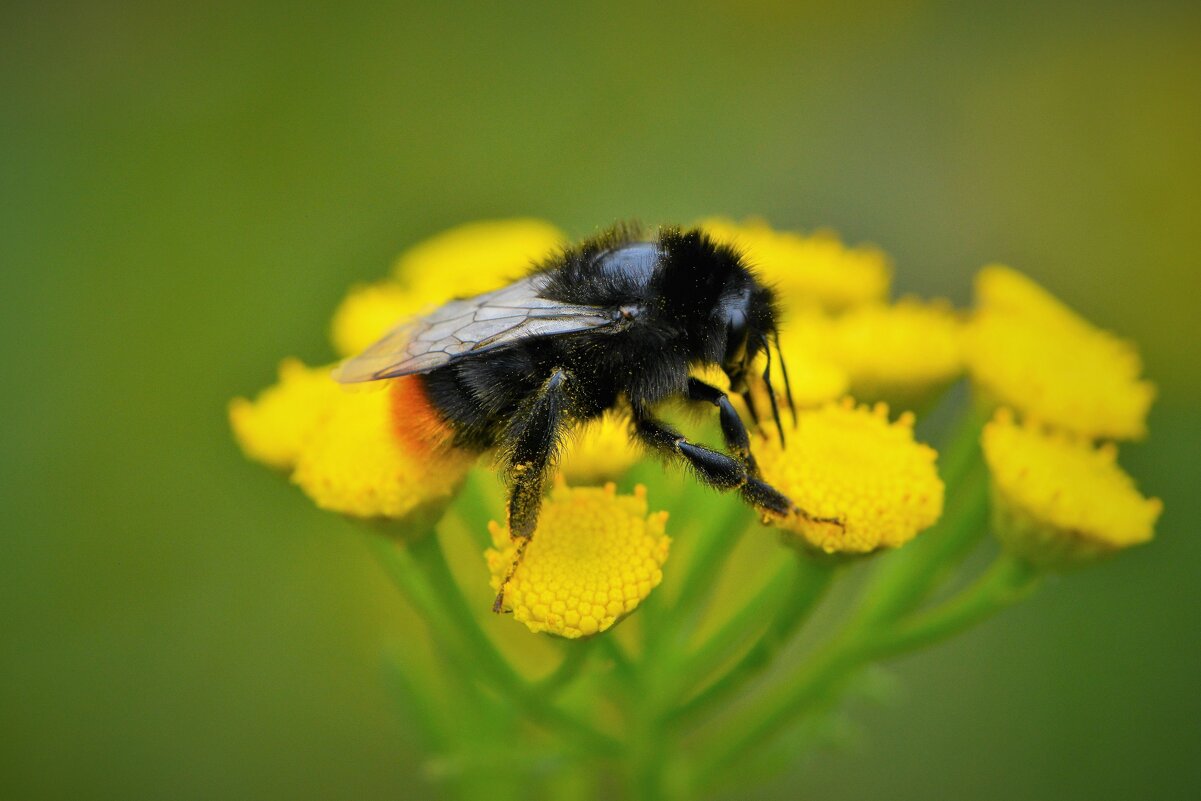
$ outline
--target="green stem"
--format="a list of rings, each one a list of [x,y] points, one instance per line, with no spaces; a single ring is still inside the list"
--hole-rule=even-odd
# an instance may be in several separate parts
[[[682,695],[686,694],[704,679],[743,642],[758,632],[760,622],[766,618],[769,610],[779,610],[794,583],[796,567],[789,561],[779,566],[775,572],[751,599],[743,605],[694,651],[682,659],[675,671],[677,684]]]
[[[614,670],[623,681],[631,681],[634,675],[634,667],[633,662],[612,633],[598,635],[601,650],[614,662]]]
[[[976,464],[969,469],[951,495],[948,508],[937,525],[886,558],[877,568],[852,620],[851,627],[870,627],[884,625],[913,609],[930,593],[947,570],[968,554],[978,543],[985,533],[988,513],[987,496],[987,474],[982,464]]]
[[[683,727],[701,717],[741,690],[771,664],[780,651],[803,625],[824,595],[837,571],[834,561],[800,555],[776,574],[756,599],[749,604],[693,655],[681,671],[685,679],[681,682],[684,687],[693,687],[695,676],[703,677],[722,656],[734,648],[739,634],[752,627],[756,617],[761,616],[765,607],[774,604],[776,611],[763,634],[755,643],[733,666],[696,696],[671,712],[667,721],[674,727]]]
[[[560,709],[523,679],[500,653],[484,632],[466,600],[462,595],[436,538],[428,537],[413,545],[414,558],[426,569],[433,579],[432,585],[460,632],[466,639],[473,663],[481,668],[481,674],[495,683],[496,689],[518,703],[530,717],[546,725],[569,732],[588,748],[607,753],[616,753],[620,744],[614,739]]]
[[[966,472],[978,458],[980,453],[980,437],[983,426],[987,419],[987,413],[975,399],[969,399],[966,407],[951,426],[945,442],[939,446],[940,475],[948,487],[956,487]]]
[[[979,579],[956,596],[933,608],[916,613],[892,630],[880,636],[873,644],[873,649],[879,656],[892,656],[942,641],[973,626],[1025,597],[1036,588],[1041,576],[1027,563],[1003,553]]]
[[[467,475],[453,505],[447,512],[447,516],[463,527],[480,548],[488,549],[493,545],[488,529],[489,520],[498,519],[503,523],[503,507],[497,508],[495,504],[496,498],[495,489],[490,490],[485,484],[490,474],[484,474],[477,470],[472,470]]]
[[[579,674],[581,668],[595,649],[596,638],[591,638],[580,641],[564,640],[563,645],[565,652],[558,665],[551,673],[534,684],[534,691],[548,698],[554,696],[573,681]]]
[[[430,632],[460,664],[477,666],[478,670],[473,671],[480,681],[490,684],[501,696],[519,704],[529,717],[550,728],[570,734],[587,748],[604,753],[615,753],[620,749],[617,741],[560,709],[526,683],[503,657],[484,633],[459,590],[435,536],[429,534],[405,547],[379,537],[370,537],[371,547],[389,574],[414,604],[425,621]]]
[[[740,760],[765,745],[767,741],[840,683],[848,678],[851,672],[866,656],[865,644],[857,638],[843,637],[832,642],[813,655],[803,668],[782,685],[778,686],[754,703],[748,711],[732,722],[722,725],[720,731],[704,746],[695,762],[700,766],[693,785],[697,788],[711,787],[735,769]]]
[[[893,630],[848,629],[813,655],[801,671],[760,698],[734,722],[724,726],[698,760],[702,768],[697,778],[697,787],[710,786],[752,752],[760,749],[775,735],[815,705],[827,700],[865,664],[876,659],[891,657],[943,639],[971,627],[1025,596],[1035,585],[1037,576],[1029,566],[1003,554],[980,579],[957,596],[932,609],[916,614]]]
[[[386,654],[383,663],[384,672],[387,683],[396,696],[408,718],[413,722],[430,752],[440,751],[446,747],[448,737],[443,725],[442,717],[431,702],[430,693],[419,686],[423,683],[414,680],[408,672],[416,668],[406,664],[399,648],[390,648]]]
[[[712,595],[717,576],[749,527],[745,521],[750,513],[743,504],[731,502],[718,520],[705,528],[671,613],[673,625],[670,637],[661,638],[658,644],[670,653],[678,652],[691,638],[702,619]],[[749,526],[758,527],[757,521]]]

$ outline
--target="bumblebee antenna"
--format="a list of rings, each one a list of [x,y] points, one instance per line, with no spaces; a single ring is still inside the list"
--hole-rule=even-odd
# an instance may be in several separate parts
[[[770,373],[771,371],[771,350],[766,338],[761,336],[760,340],[766,355],[766,364],[763,376],[768,392],[771,405],[772,414],[777,427],[781,442],[781,447],[786,447],[784,429],[775,393],[771,381]]]
[[[749,389],[740,394],[747,408],[753,423],[758,426],[760,422],[760,418],[755,404],[753,395]]]
[[[776,349],[785,387],[785,392],[791,414],[795,428],[797,421],[797,416],[796,407],[791,389],[790,380],[780,342],[778,331],[773,331],[772,336]]]

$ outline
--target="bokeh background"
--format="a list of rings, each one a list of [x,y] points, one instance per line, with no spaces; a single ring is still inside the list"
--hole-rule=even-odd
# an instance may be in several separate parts
[[[1022,268],[1095,321],[1139,342],[1160,392],[1147,442],[1122,449],[1124,465],[1168,505],[1154,544],[1053,583],[1032,600],[956,641],[891,665],[899,695],[854,711],[860,731],[764,791],[764,797],[1042,799],[1194,798],[1201,781],[1198,449],[1201,135],[1201,16],[1195,3],[965,3],[413,4],[6,2],[0,10],[0,334],[5,378],[0,400],[0,797],[13,799],[396,798],[429,794],[380,672],[382,647],[407,647],[413,619],[348,524],[316,511],[293,488],[243,459],[227,434],[226,401],[267,384],[281,355],[328,360],[327,317],[348,284],[381,276],[399,250],[462,220],[541,215],[580,235],[620,218],[683,222],[714,213],[763,216],[782,228],[834,227],[851,241],[874,241],[896,257],[898,289],[966,301],[973,269],[996,259]]]

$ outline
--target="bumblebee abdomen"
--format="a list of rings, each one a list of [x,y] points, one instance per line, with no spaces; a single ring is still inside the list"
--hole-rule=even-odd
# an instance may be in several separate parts
[[[443,415],[430,400],[423,375],[411,375],[394,379],[388,389],[391,397],[391,420],[395,435],[412,452],[419,455],[432,455],[449,449],[452,445],[455,433]]]

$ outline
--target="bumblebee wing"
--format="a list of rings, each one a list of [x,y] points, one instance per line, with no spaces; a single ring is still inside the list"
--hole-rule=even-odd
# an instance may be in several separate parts
[[[333,376],[342,383],[362,382],[428,372],[464,356],[478,354],[531,337],[571,334],[616,325],[622,318],[619,313],[607,308],[569,304],[540,297],[538,293],[545,284],[545,276],[535,275],[489,293],[447,303],[427,315],[403,322],[362,353],[341,364]]]

